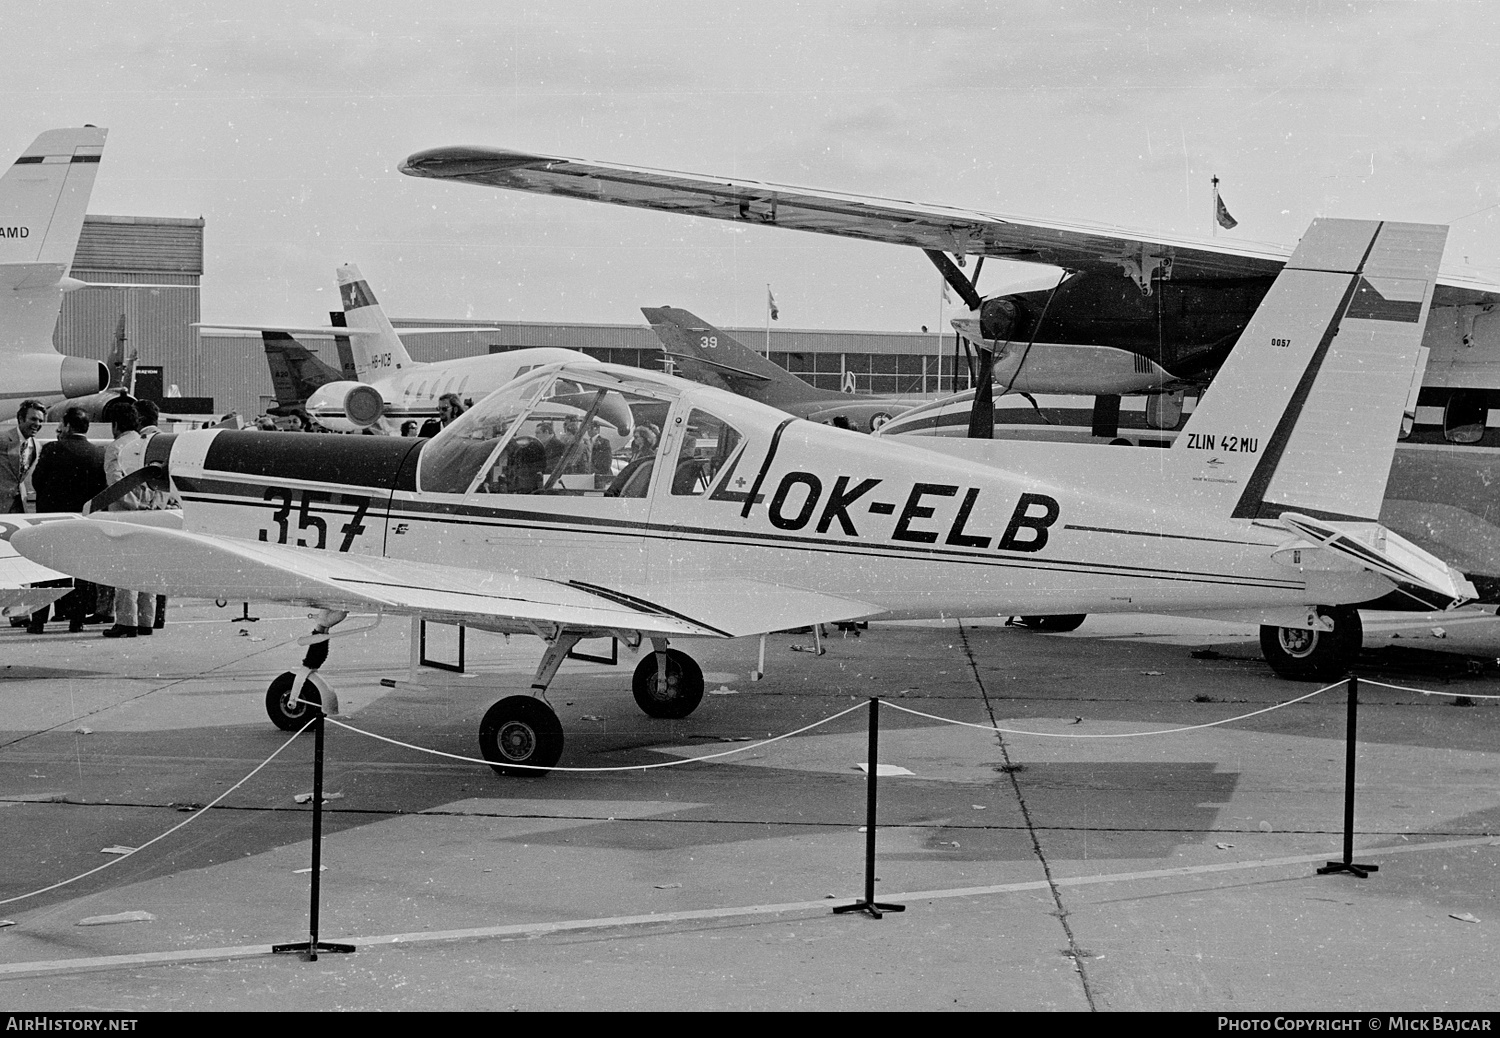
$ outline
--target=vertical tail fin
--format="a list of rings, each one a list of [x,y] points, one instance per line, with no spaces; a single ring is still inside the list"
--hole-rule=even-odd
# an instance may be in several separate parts
[[[366,382],[413,368],[413,361],[383,311],[369,286],[353,264],[337,268],[337,277],[348,327],[354,330],[379,333],[374,335],[359,335],[349,336],[357,378]]]
[[[1171,452],[1187,461],[1199,500],[1239,518],[1275,517],[1288,510],[1324,518],[1374,521],[1379,511],[1414,372],[1422,357],[1420,344],[1448,228],[1444,226],[1321,218],[1313,223],[1246,328],[1174,444]]]
[[[0,179],[0,351],[53,353],[52,336],[60,308],[63,280],[71,267],[107,133],[103,128],[86,127],[50,130],[40,134]]]
[[[777,387],[778,400],[825,398],[827,394],[816,391],[804,381],[723,331],[685,310],[673,307],[643,307],[642,312],[661,342],[663,350],[683,377],[759,399],[768,387]]]
[[[48,130],[40,135],[0,179],[0,264],[57,264],[65,271],[71,266],[89,199],[100,162],[107,131],[93,127]]]
[[[302,405],[317,388],[328,383],[341,380],[341,374],[323,362],[310,350],[288,333],[263,330],[262,339],[278,408],[292,408]]]

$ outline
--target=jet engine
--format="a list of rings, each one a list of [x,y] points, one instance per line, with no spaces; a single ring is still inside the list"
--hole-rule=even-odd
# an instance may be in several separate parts
[[[306,409],[315,420],[331,428],[365,429],[375,425],[385,413],[385,403],[379,390],[368,384],[355,381],[335,381],[319,387],[307,400]]]
[[[93,360],[50,353],[31,353],[9,356],[6,360],[1,397],[18,399],[26,397],[54,398],[60,395],[67,397],[81,397],[101,392],[109,383],[109,372],[105,365]]]

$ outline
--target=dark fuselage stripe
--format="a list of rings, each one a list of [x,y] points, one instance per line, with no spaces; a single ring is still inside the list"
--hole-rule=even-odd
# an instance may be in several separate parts
[[[798,547],[820,553],[907,560],[922,559],[1049,572],[1090,573],[1132,578],[1238,586],[1301,589],[1305,582],[1290,579],[1250,578],[1210,572],[1171,570],[1142,566],[983,553],[951,549],[862,543],[835,539],[733,531],[587,519],[559,514],[545,515],[520,511],[487,510],[483,513],[458,513],[450,505],[446,510],[404,509],[405,502],[394,502],[390,510],[388,522],[426,522],[458,526],[478,526],[541,532],[707,543],[768,548]],[[184,494],[185,501],[258,508],[270,507],[274,503],[258,498],[220,498]],[[314,513],[332,509],[316,502]]]

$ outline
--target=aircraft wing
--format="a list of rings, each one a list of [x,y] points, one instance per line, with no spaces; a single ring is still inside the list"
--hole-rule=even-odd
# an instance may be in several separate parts
[[[475,146],[433,148],[410,156],[398,168],[407,175],[596,201],[698,217],[753,223],[966,255],[979,255],[1058,266],[1072,270],[1150,275],[1151,267],[1164,259],[1175,278],[1275,276],[1292,252],[1287,247],[1227,239],[1204,240],[1152,234],[1112,226],[1053,221],[777,184],[574,159]],[[1464,275],[1438,276],[1437,305],[1500,301],[1500,284]]]
[[[319,551],[94,519],[55,522],[15,532],[11,543],[24,557],[98,583],[176,596],[288,602],[349,611],[377,610],[496,630],[534,631],[535,627],[557,625],[597,632],[636,631],[649,635],[731,637],[871,615],[882,610],[864,603],[753,581],[699,581],[611,587],[421,562]]]

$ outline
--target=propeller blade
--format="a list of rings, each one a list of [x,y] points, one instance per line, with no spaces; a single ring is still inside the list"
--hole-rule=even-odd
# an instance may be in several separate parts
[[[969,438],[994,439],[994,405],[993,386],[994,352],[988,348],[978,347],[979,357],[977,379],[967,434]]]
[[[171,487],[169,479],[162,466],[158,464],[152,464],[128,474],[85,503],[82,510],[84,514],[106,511],[109,505],[120,500],[139,487],[145,485],[157,490],[170,491]]]

